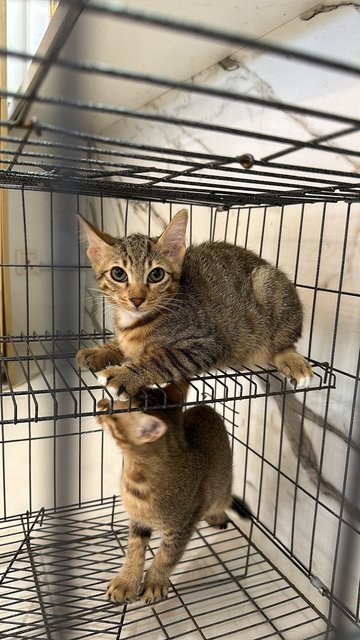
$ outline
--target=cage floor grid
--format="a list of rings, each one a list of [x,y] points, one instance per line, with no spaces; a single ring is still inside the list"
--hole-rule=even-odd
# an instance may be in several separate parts
[[[10,561],[3,575],[1,603],[1,638],[32,638],[52,640],[96,638],[100,640],[141,637],[150,640],[185,638],[192,640],[240,637],[244,640],[258,640],[266,638],[280,638],[284,640],[307,640],[324,637],[327,625],[321,615],[265,557],[232,522],[226,531],[218,531],[201,522],[183,557],[172,576],[168,599],[154,605],[144,605],[140,601],[127,606],[108,602],[105,597],[106,584],[122,564],[127,538],[127,516],[118,500],[108,499],[101,503],[91,503],[81,508],[73,507],[49,514],[40,512],[36,520],[22,519],[24,535],[17,552]],[[155,535],[148,550],[147,565],[159,545],[159,537]]]

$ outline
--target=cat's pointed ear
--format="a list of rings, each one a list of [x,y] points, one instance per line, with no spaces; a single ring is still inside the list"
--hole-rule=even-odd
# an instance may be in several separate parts
[[[175,260],[181,260],[183,257],[186,249],[185,240],[188,217],[188,213],[186,209],[182,209],[177,213],[159,238],[157,244],[161,249],[165,253]]]
[[[136,433],[136,439],[138,444],[143,444],[153,442],[163,436],[167,429],[166,423],[162,420],[150,414],[142,413],[138,413],[136,417],[135,427]]]
[[[88,242],[87,254],[90,260],[93,264],[97,264],[101,262],[108,248],[114,244],[114,238],[110,235],[98,229],[79,214],[76,214],[79,222],[83,230],[85,231]]]
[[[178,383],[171,383],[165,387],[164,391],[168,400],[173,404],[180,404],[186,401],[187,392],[189,385],[188,381],[183,380]]]

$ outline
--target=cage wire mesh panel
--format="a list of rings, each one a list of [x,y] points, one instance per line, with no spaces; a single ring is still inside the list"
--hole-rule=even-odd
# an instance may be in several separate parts
[[[9,196],[9,253],[2,265],[10,291],[11,325],[1,340],[1,362],[6,375],[0,389],[2,521],[1,637],[8,638],[199,638],[242,637],[247,640],[273,637],[288,640],[332,637],[338,627],[342,638],[359,634],[359,438],[356,407],[359,375],[359,204],[357,98],[359,69],[353,54],[336,61],[322,53],[329,41],[337,51],[347,51],[360,14],[350,6],[341,16],[326,15],[321,25],[303,22],[292,32],[293,48],[163,16],[157,16],[109,2],[60,2],[50,45],[34,57],[2,47],[0,55],[33,61],[32,79],[16,92],[1,88],[1,96],[11,101],[1,148],[0,184]],[[121,460],[95,419],[97,401],[104,392],[91,372],[79,371],[73,358],[79,347],[101,343],[112,335],[111,311],[98,293],[73,214],[77,211],[114,236],[140,232],[156,236],[184,204],[189,210],[188,243],[222,239],[249,248],[285,271],[296,286],[306,312],[299,349],[313,363],[314,375],[309,391],[295,391],[273,368],[208,372],[190,381],[189,406],[201,402],[213,404],[226,421],[233,453],[236,493],[246,499],[255,514],[251,526],[234,523],[223,533],[201,523],[172,577],[169,600],[152,606],[134,605],[115,606],[104,599],[106,583],[120,567],[126,546],[127,518],[117,498]],[[202,42],[230,47],[232,55],[189,80],[97,59],[83,45],[84,33],[120,36],[128,29],[135,37],[168,35],[179,48]],[[156,87],[159,96],[150,103],[127,104],[126,87],[141,91]],[[160,542],[155,536],[148,553],[149,560]],[[279,42],[289,43],[280,28]]]
[[[66,509],[48,517],[41,512],[37,517],[38,521],[31,532],[31,541],[18,552],[15,559],[16,571],[9,575],[4,591],[10,606],[4,627],[4,637],[22,637],[21,609],[18,604],[20,592],[27,603],[28,616],[27,621],[29,637],[44,638],[62,638],[65,630],[67,638],[88,637],[98,634],[102,638],[111,638],[118,633],[119,621],[123,618],[120,637],[169,638],[185,637],[202,638],[236,637],[244,631],[249,638],[276,637],[290,631],[307,633],[317,631],[312,637],[322,637],[326,626],[323,618],[283,575],[233,526],[221,534],[206,526],[198,528],[171,580],[171,592],[167,601],[152,607],[132,605],[132,613],[119,611],[119,607],[104,603],[102,584],[110,572],[115,572],[124,554],[127,532],[127,518],[110,499],[100,504],[86,504],[82,510]],[[159,540],[155,538],[149,550],[149,558],[158,549]],[[43,579],[48,574],[57,576],[52,583]],[[36,585],[31,581],[32,570],[38,575]],[[79,546],[79,540],[86,540],[86,544]],[[31,555],[31,569],[27,562]]]

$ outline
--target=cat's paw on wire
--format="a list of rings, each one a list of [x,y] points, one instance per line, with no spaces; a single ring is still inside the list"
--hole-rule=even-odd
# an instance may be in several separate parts
[[[307,389],[310,385],[313,374],[312,368],[306,358],[293,349],[290,349],[278,354],[274,358],[274,363],[278,371],[288,378],[290,378],[291,385],[296,389]]]
[[[111,343],[107,343],[107,344],[91,348],[84,348],[79,350],[76,355],[76,358],[79,368],[86,368],[93,372],[100,371],[106,367],[112,365],[119,364],[123,361],[123,356],[119,349],[112,347]]]
[[[97,347],[93,348],[84,348],[79,350],[76,355],[77,365],[82,368],[86,368],[92,371],[96,371],[102,369],[104,366],[101,349]]]
[[[97,378],[100,384],[105,387],[112,398],[117,400],[123,392],[127,392],[131,396],[136,394],[143,385],[143,383],[136,373],[126,365],[122,365],[120,366],[116,365],[105,368],[97,373]]]

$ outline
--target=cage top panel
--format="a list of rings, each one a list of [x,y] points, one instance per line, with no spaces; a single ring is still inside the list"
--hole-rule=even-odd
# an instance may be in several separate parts
[[[216,3],[210,3],[208,18],[185,13],[184,8],[165,14],[148,13],[140,2],[130,9],[117,3],[76,1],[60,3],[36,57],[2,48],[0,54],[32,61],[28,75],[19,91],[11,92],[2,86],[0,95],[12,100],[9,115],[2,120],[0,183],[1,187],[60,191],[97,195],[202,204],[225,208],[250,204],[262,205],[325,201],[359,201],[359,180],[354,165],[359,155],[358,144],[359,119],[348,91],[358,80],[359,68],[347,54],[343,60],[327,59],[320,47],[331,38],[352,38],[348,31],[330,22],[319,36],[319,49],[314,48],[316,38],[307,21],[298,17],[291,36],[294,48],[275,45],[266,38],[258,40],[267,28],[261,19],[255,27],[254,14],[247,5],[240,22],[235,19],[235,2],[226,18],[217,19]],[[131,39],[134,53],[118,57],[110,56],[108,44],[113,32]],[[284,79],[277,94],[264,88],[270,67],[278,70],[275,76]],[[285,2],[286,17],[293,18],[294,3]],[[164,56],[154,45],[164,37],[166,42]],[[304,50],[294,45],[302,39],[309,39]],[[275,10],[271,15],[275,26],[282,23]],[[278,40],[287,42],[285,33],[280,28]],[[303,2],[296,12],[310,8]],[[213,65],[206,72],[198,73],[207,64]],[[255,81],[261,72],[261,89]],[[99,27],[107,23],[112,33]],[[147,46],[154,54],[145,56]],[[199,49],[209,52],[203,57]]]

